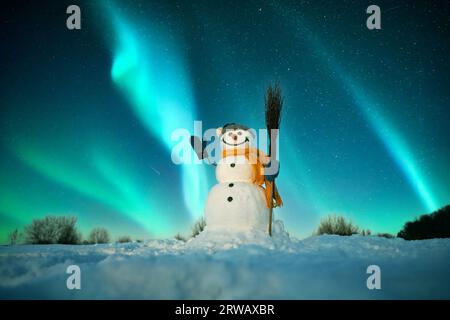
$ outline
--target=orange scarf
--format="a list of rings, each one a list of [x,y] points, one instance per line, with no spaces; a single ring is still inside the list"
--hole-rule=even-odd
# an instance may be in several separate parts
[[[244,155],[251,165],[254,173],[255,178],[253,182],[254,183],[262,187],[263,183],[265,185],[264,189],[267,207],[269,207],[271,203],[275,207],[281,207],[283,203],[276,186],[273,181],[268,181],[264,174],[264,166],[262,162],[261,163],[261,158],[268,158],[268,156],[263,152],[254,147],[245,147],[247,148],[242,148],[224,149],[222,152],[222,158],[225,158],[229,156],[233,156]],[[275,200],[275,203],[272,201]]]

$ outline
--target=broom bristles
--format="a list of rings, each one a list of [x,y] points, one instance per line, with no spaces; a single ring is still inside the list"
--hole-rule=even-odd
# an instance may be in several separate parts
[[[273,86],[269,86],[266,92],[265,99],[265,114],[266,126],[269,131],[269,137],[271,134],[271,129],[279,129],[281,117],[281,112],[283,104],[283,98],[281,93],[281,89],[278,83]]]

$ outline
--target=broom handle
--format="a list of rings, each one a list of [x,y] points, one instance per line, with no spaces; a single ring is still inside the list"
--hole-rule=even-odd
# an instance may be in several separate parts
[[[272,236],[272,229],[273,211],[273,198],[275,185],[275,181],[273,181],[272,186],[270,201],[269,208],[269,224],[268,228],[269,236]]]
[[[270,199],[269,208],[269,221],[268,228],[269,236],[272,236],[272,232],[273,214],[273,201],[275,186],[275,177],[274,180],[272,182],[272,186]],[[269,131],[269,156],[272,157],[272,147],[271,149],[272,143],[272,138],[271,131]],[[276,143],[274,143],[275,148],[276,147]],[[276,153],[276,148],[275,151]]]

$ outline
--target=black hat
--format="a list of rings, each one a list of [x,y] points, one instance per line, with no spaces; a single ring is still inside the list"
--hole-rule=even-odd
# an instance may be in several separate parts
[[[245,130],[249,130],[250,128],[244,125],[235,123],[226,123],[222,128],[222,133],[223,135],[226,131],[233,130],[239,130],[237,129]]]

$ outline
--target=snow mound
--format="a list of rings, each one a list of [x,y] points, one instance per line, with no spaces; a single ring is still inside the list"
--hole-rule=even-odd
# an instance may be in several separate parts
[[[204,231],[194,238],[189,240],[186,244],[186,248],[199,249],[206,249],[212,252],[223,250],[234,249],[244,245],[248,246],[253,245],[263,248],[272,249],[276,249],[286,251],[293,250],[298,240],[291,238],[285,229],[282,221],[277,220],[273,222],[272,231],[272,238],[268,235],[267,231],[263,231],[258,229],[252,229],[248,231],[223,229],[216,229],[210,230],[207,225]]]
[[[450,299],[450,239],[438,239],[418,241],[407,241],[400,239],[387,239],[374,236],[362,237],[319,236],[298,240],[288,236],[281,224],[276,222],[273,239],[259,233],[233,234],[205,232],[187,243],[175,240],[154,240],[141,243],[98,245],[78,245],[0,246],[0,299],[217,299],[446,299]],[[67,290],[67,266],[77,264],[81,270],[81,290]],[[371,265],[379,265],[381,272],[381,290],[371,290],[367,289],[367,268]]]

